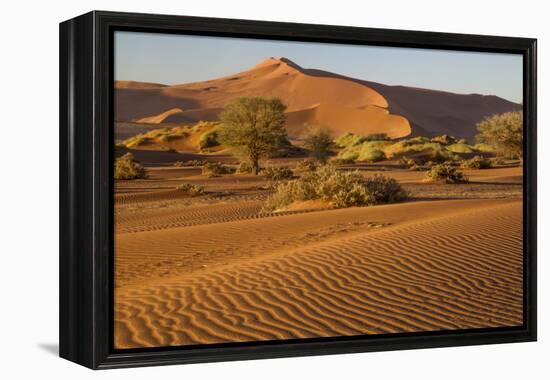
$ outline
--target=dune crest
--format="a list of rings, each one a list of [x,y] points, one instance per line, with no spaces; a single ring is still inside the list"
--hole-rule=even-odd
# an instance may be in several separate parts
[[[287,107],[289,118],[287,125],[291,137],[300,138],[310,124],[325,125],[336,136],[349,132],[348,126],[358,133],[387,133],[392,137],[403,137],[411,134],[411,128],[406,118],[391,114],[388,110],[389,103],[380,93],[367,86],[346,79],[328,76],[310,76],[307,70],[286,58],[269,58],[250,69],[236,74],[209,81],[162,87],[117,86],[117,111],[116,120],[121,121],[136,121],[140,123],[191,122],[202,120],[215,120],[225,105],[239,96],[279,97]]]
[[[458,137],[471,138],[476,134],[476,123],[486,116],[521,109],[521,105],[493,96],[474,94],[467,95],[402,86],[390,86],[349,77],[321,70],[305,68],[285,57],[277,58],[271,57],[247,70],[212,80],[167,86],[160,84],[126,81],[115,82],[116,112],[115,119],[120,122],[136,121],[146,123],[153,121],[161,123],[194,123],[201,120],[217,120],[219,114],[225,105],[238,97],[244,96],[279,97],[287,107],[289,118],[287,126],[292,137],[299,138],[311,123],[327,126],[335,137],[350,131],[361,134],[386,133],[394,138],[405,137],[411,135],[425,135],[450,134]],[[173,109],[180,109],[186,111],[170,113]],[[318,111],[310,112],[316,106]],[[169,113],[164,119],[160,116]],[[386,113],[377,112],[377,108]]]

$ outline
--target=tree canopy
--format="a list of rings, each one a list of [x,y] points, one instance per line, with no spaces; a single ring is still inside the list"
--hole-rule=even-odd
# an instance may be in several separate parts
[[[226,105],[219,117],[223,124],[218,133],[219,140],[224,145],[235,148],[238,155],[252,165],[255,174],[259,173],[259,160],[268,156],[284,146],[287,140],[287,133],[285,127],[286,118],[284,112],[287,107],[277,98],[246,97],[242,97]]]
[[[476,138],[479,142],[487,144],[493,147],[498,153],[510,158],[523,158],[523,113],[520,111],[514,111],[492,116],[485,119],[476,125],[479,132]]]
[[[332,139],[329,133],[327,128],[319,126],[312,126],[309,127],[304,139],[304,147],[310,151],[311,157],[320,162],[324,164],[332,151],[333,143]]]

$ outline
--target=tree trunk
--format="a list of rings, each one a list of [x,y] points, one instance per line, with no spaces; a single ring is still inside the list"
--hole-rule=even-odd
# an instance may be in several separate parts
[[[259,163],[257,159],[253,160],[252,161],[253,171],[255,175],[258,175],[260,167],[259,169]]]

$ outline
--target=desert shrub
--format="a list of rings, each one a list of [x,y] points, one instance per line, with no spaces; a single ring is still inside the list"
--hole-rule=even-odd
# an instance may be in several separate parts
[[[409,170],[412,171],[424,171],[428,169],[428,167],[426,166],[421,165],[417,164],[412,164],[414,165],[409,166]]]
[[[310,151],[310,156],[318,162],[325,163],[327,159],[332,153],[333,142],[329,132],[326,128],[319,126],[310,126],[308,129],[304,138],[304,147]]]
[[[253,167],[250,163],[246,161],[241,161],[236,170],[236,173],[239,174],[252,173],[254,172],[254,168]]]
[[[461,167],[465,169],[486,169],[490,168],[492,165],[492,161],[481,156],[477,155],[470,159],[462,161],[461,163]]]
[[[356,206],[363,206],[400,201],[406,198],[407,194],[394,179],[378,175],[373,177],[365,178],[358,172],[340,172],[331,166],[323,166],[316,171],[307,173],[297,180],[281,183],[277,185],[275,193],[268,199],[264,207],[264,211],[274,211],[298,201],[317,200],[323,200],[338,208]]]
[[[200,185],[187,183],[183,183],[176,186],[176,190],[178,190],[186,193],[191,196],[198,196],[204,194],[204,187]]]
[[[403,156],[399,159],[399,163],[408,167],[410,167],[414,165],[418,165],[420,163],[419,160],[417,160],[413,158],[405,156]]]
[[[350,165],[355,163],[355,160],[347,158],[348,159],[343,158],[335,157],[337,158],[333,158],[330,160],[330,164],[336,166],[346,165]]]
[[[311,172],[316,170],[318,165],[314,162],[310,160],[302,160],[297,163],[295,170],[302,172]]]
[[[473,153],[475,148],[465,143],[459,143],[457,142],[446,147],[447,150],[454,153]]]
[[[456,138],[453,137],[446,134],[442,134],[444,135],[435,136],[429,141],[433,142],[438,143],[445,145],[456,143]]]
[[[385,133],[377,133],[373,134],[370,134],[364,137],[364,141],[389,141],[391,140],[389,136]]]
[[[219,176],[223,174],[227,174],[231,172],[231,170],[227,167],[218,162],[208,162],[203,165],[202,166],[202,175],[206,175],[208,177],[214,177]]]
[[[293,177],[293,171],[288,167],[283,167],[268,167],[264,168],[261,172],[265,177],[273,181],[278,181],[290,179]]]
[[[141,179],[148,178],[148,174],[145,168],[140,165],[138,161],[136,161],[131,153],[127,153],[116,160],[115,164],[114,173],[114,179],[124,180]]]
[[[199,140],[199,146],[200,150],[212,147],[218,146],[221,144],[218,140],[218,131],[216,130],[212,130],[208,132],[207,132],[202,135],[201,136]]]
[[[386,155],[385,154],[382,150],[375,148],[369,146],[363,145],[358,158],[360,161],[373,162],[378,162],[386,159]]]
[[[347,133],[345,134],[340,136],[334,140],[335,145],[339,147],[344,148],[356,145],[358,145],[366,141],[366,137],[364,136],[358,135],[351,133]]]
[[[338,158],[345,160],[351,160],[355,161],[359,158],[359,154],[361,147],[361,145],[355,145],[344,149],[340,151],[337,157]]]
[[[476,125],[479,133],[475,139],[480,143],[488,144],[493,147],[495,151],[506,157],[523,159],[523,113],[520,111],[514,111],[488,117]]]
[[[491,163],[491,166],[501,166],[505,164],[505,162],[502,158],[496,157],[494,157],[490,159]]]
[[[430,170],[426,172],[426,181],[443,181],[446,183],[456,184],[457,183],[464,183],[468,182],[468,178],[460,171],[456,168],[450,165],[442,164],[438,164],[431,167]]]
[[[394,178],[384,176],[380,174],[375,174],[374,176],[365,178],[365,182],[371,198],[375,202],[372,204],[380,204],[393,203],[405,200],[408,196],[408,194]]]
[[[199,167],[208,164],[209,162],[205,160],[195,159],[193,160],[189,160],[185,162],[185,166],[195,167]]]

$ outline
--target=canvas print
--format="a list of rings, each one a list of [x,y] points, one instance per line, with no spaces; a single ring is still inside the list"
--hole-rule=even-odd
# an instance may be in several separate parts
[[[114,348],[129,349],[377,335],[522,327],[523,323],[523,174],[522,55],[510,54],[145,33],[117,31],[114,37],[114,165]]]

